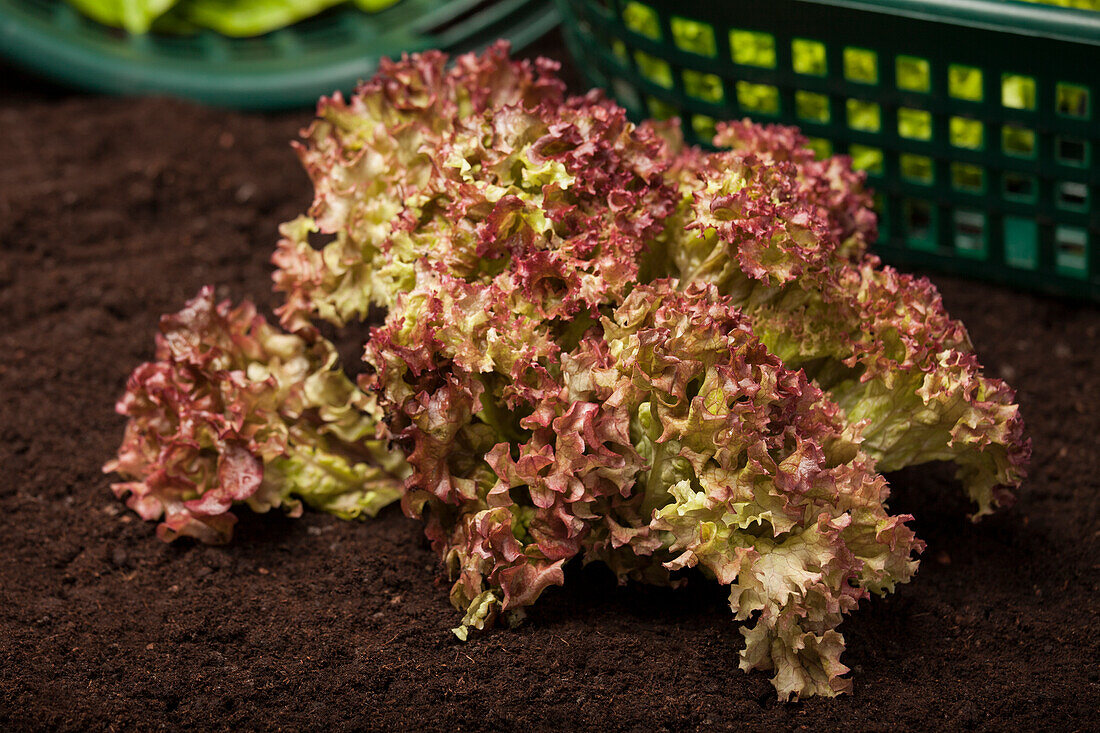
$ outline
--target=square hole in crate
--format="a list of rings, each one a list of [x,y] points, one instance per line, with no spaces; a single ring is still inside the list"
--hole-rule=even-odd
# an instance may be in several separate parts
[[[981,166],[967,163],[954,162],[951,164],[952,186],[955,190],[970,193],[982,193],[985,189],[985,172]]]
[[[871,101],[849,98],[846,103],[848,126],[852,129],[867,132],[879,132],[881,128],[881,109],[879,104]]]
[[[1004,107],[1012,109],[1025,110],[1034,110],[1036,106],[1036,83],[1033,77],[1016,74],[1003,74],[1001,88],[1001,100]]]
[[[1054,246],[1055,250],[1055,267],[1060,274],[1081,278],[1086,277],[1088,273],[1088,232],[1084,229],[1076,227],[1060,226],[1055,229]]]
[[[617,99],[623,106],[636,112],[640,112],[642,103],[635,86],[628,81],[618,78],[612,78],[611,83],[612,91]]]
[[[897,115],[898,133],[901,138],[926,141],[932,139],[933,132],[931,112],[919,109],[902,107],[898,109]]]
[[[1012,172],[1003,174],[1003,194],[1006,199],[1023,203],[1034,203],[1037,195],[1037,180],[1032,176]]]
[[[629,63],[629,54],[625,43],[621,40],[616,38],[612,38],[611,43],[612,52],[615,57],[625,65]]]
[[[679,111],[676,106],[666,101],[651,96],[647,98],[647,106],[650,114],[653,118],[661,120],[673,118],[679,116]]]
[[[736,90],[738,102],[743,111],[773,116],[780,113],[780,100],[778,87],[770,85],[753,83],[745,81],[739,81],[736,85]]]
[[[1058,114],[1068,117],[1083,119],[1088,119],[1091,114],[1089,88],[1082,86],[1061,82],[1056,85],[1056,109]]]
[[[899,167],[902,178],[908,181],[925,185],[931,185],[934,181],[934,162],[929,156],[904,153],[899,156]]]
[[[869,175],[878,176],[883,175],[885,169],[883,152],[880,148],[856,144],[850,144],[848,154],[852,157],[852,169],[866,171]]]
[[[710,116],[699,114],[694,114],[691,119],[691,123],[693,131],[699,138],[708,142],[712,140],[716,133],[716,120]]]
[[[665,88],[672,88],[673,84],[672,71],[670,65],[664,60],[645,53],[639,50],[634,53],[635,60],[639,73],[645,78],[653,83]]]
[[[807,138],[806,147],[813,151],[816,158],[820,160],[830,157],[833,153],[833,147],[832,142],[824,138],[816,137]]]
[[[655,40],[660,40],[661,36],[659,17],[655,9],[641,3],[632,0],[623,6],[622,15],[623,21],[627,28],[634,32]]]
[[[1018,269],[1035,270],[1038,265],[1038,225],[1034,219],[1011,216],[1007,216],[1003,218],[1004,232],[1005,263]]]
[[[1089,145],[1087,141],[1071,138],[1057,137],[1055,141],[1055,155],[1059,163],[1070,166],[1079,167],[1086,167],[1089,162]]]
[[[801,90],[795,90],[795,104],[796,116],[801,120],[822,124],[829,123],[831,116],[829,99],[827,95]]]
[[[986,242],[987,236],[987,222],[985,214],[975,211],[960,209],[955,212],[954,217],[955,230],[954,235],[955,250],[962,256],[973,258],[985,259],[987,252]]]
[[[980,68],[962,65],[953,64],[948,67],[948,92],[951,97],[968,101],[983,101],[983,73]]]
[[[896,60],[896,86],[901,90],[925,93],[931,92],[931,80],[930,65],[928,61],[921,58],[909,56],[898,56]]]
[[[717,55],[716,39],[713,27],[705,23],[680,17],[674,16],[670,20],[671,31],[675,45],[684,51],[707,57],[713,57]]]
[[[984,124],[979,120],[954,116],[949,119],[949,139],[952,146],[972,150],[981,150],[984,146]]]
[[[776,49],[774,36],[768,33],[738,29],[731,29],[729,34],[730,38],[731,55],[735,63],[762,68],[776,68]]]
[[[825,76],[827,72],[826,44],[813,40],[796,38],[792,40],[792,67],[796,73],[815,76]]]
[[[915,199],[906,199],[903,206],[905,239],[909,246],[915,249],[933,251],[937,249],[936,218],[934,205],[927,201]]]
[[[689,69],[682,72],[685,93],[689,96],[710,103],[719,103],[723,100],[724,92],[721,78],[717,75]]]
[[[1005,125],[1002,129],[1002,150],[1006,155],[1023,158],[1033,158],[1036,153],[1036,134],[1034,130],[1027,128],[1010,125]]]
[[[867,49],[855,47],[845,47],[843,53],[844,75],[847,80],[864,84],[878,84],[878,61],[876,52]]]
[[[1087,211],[1089,207],[1089,187],[1086,183],[1065,181],[1057,183],[1055,187],[1055,204],[1060,208],[1073,211]]]

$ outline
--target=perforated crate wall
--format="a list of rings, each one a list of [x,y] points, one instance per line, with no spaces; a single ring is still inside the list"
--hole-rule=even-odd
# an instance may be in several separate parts
[[[820,154],[850,153],[855,167],[867,170],[880,212],[879,253],[894,263],[915,264],[1036,289],[1100,300],[1100,122],[1100,13],[994,0],[745,0],[726,2],[687,0],[559,0],[570,50],[593,84],[609,89],[635,117],[680,115],[688,138],[707,143],[716,120],[744,117],[799,125]]]

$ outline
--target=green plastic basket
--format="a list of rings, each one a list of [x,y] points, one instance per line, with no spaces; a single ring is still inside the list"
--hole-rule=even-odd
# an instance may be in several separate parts
[[[875,189],[881,229],[877,249],[886,260],[997,281],[1020,287],[1100,300],[1100,109],[1100,13],[999,0],[708,0],[557,0],[569,49],[592,84],[608,89],[635,116],[681,117],[689,140],[707,142],[716,120],[743,117],[799,125],[820,153],[850,153],[855,167],[866,170]]]
[[[0,53],[19,64],[60,81],[83,88],[119,94],[168,94],[222,106],[258,109],[284,108],[314,104],[320,95],[352,88],[358,80],[371,76],[381,57],[398,57],[402,52],[436,48],[456,53],[482,48],[498,38],[510,38],[514,48],[522,48],[555,27],[560,20],[554,7],[543,0],[403,0],[385,11],[369,15],[351,8],[338,8],[290,27],[258,38],[227,38],[207,31],[194,36],[130,35],[86,19],[62,0],[0,0]]]

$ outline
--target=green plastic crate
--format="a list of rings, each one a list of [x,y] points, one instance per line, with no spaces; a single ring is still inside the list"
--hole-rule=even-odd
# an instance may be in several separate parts
[[[402,52],[438,48],[454,53],[480,49],[500,37],[511,39],[514,48],[522,48],[555,27],[560,22],[555,8],[543,0],[403,0],[385,11],[369,15],[349,7],[338,8],[290,27],[257,38],[227,38],[208,31],[191,36],[130,35],[87,19],[62,0],[0,0],[0,54],[32,70],[77,87],[118,94],[166,94],[229,107],[265,109],[313,105],[320,96],[338,89],[349,91],[357,81],[372,75],[381,57],[399,57]]]
[[[1053,293],[1100,299],[1100,13],[1001,0],[709,0],[557,0],[569,49],[592,84],[608,89],[635,117],[680,115],[689,140],[707,143],[715,120],[746,117],[800,126],[820,153],[850,153],[855,167],[865,169],[876,192],[881,232],[876,248],[889,262],[927,267]]]

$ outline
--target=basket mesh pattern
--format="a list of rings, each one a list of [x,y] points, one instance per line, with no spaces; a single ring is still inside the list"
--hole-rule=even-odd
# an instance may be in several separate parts
[[[851,7],[827,0],[746,0],[734,3],[615,0],[560,0],[569,47],[594,84],[608,88],[634,116],[681,117],[689,140],[707,143],[717,120],[743,117],[800,125],[818,154],[848,153],[855,167],[866,171],[875,190],[882,234],[877,247],[885,258],[1028,287],[1100,300],[1100,178],[1096,166],[1100,134],[1096,105],[1100,87],[1100,13],[991,1],[984,17],[933,17],[943,3],[911,1],[893,4],[924,12],[909,15]],[[1051,21],[1049,28],[1034,26],[1035,19]]]

